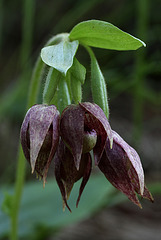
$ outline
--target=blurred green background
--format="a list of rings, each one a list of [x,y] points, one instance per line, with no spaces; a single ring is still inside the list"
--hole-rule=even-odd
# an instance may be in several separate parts
[[[68,32],[78,23],[83,20],[96,19],[107,21],[117,26],[123,30],[143,40],[147,45],[147,47],[134,51],[114,51],[110,50],[94,49],[97,58],[106,80],[107,86],[110,109],[110,121],[112,128],[116,131],[128,142],[136,148],[140,155],[144,168],[147,182],[155,193],[160,193],[160,185],[156,185],[161,179],[161,124],[161,49],[160,45],[161,39],[161,7],[160,0],[85,0],[22,0],[0,0],[0,195],[0,204],[3,197],[4,190],[8,188],[11,192],[15,180],[17,151],[18,149],[20,127],[26,110],[26,104],[30,80],[33,67],[37,57],[48,39],[55,34],[63,32]],[[49,196],[45,199],[44,193],[42,204],[39,204],[37,220],[33,223],[33,229],[28,232],[29,228],[20,234],[21,236],[32,235],[32,239],[56,239],[54,232],[61,228],[61,224],[53,230],[52,223],[52,217],[50,224],[44,225],[37,227],[36,222],[43,217],[43,210],[41,213],[41,207],[46,200],[50,202]],[[116,206],[124,199],[122,196],[115,198],[116,193],[109,186],[106,180],[101,183],[109,192],[107,194],[107,201],[100,199],[97,205],[90,209],[85,215],[81,215],[83,207],[76,213],[80,217],[64,221],[63,226],[67,223],[86,218],[90,218],[91,214],[95,214],[107,208],[109,203],[116,202]],[[91,95],[89,86],[90,82],[90,65],[89,56],[81,47],[77,54],[80,61],[87,69],[87,78],[83,93],[83,101],[91,100]],[[36,182],[34,176],[31,176],[29,166],[27,164],[26,182]],[[53,213],[53,218],[56,220],[61,210]],[[36,203],[30,201],[30,191],[28,195],[30,204],[34,207]],[[6,230],[0,230],[0,236],[4,235]],[[52,169],[48,176],[53,177]],[[52,184],[49,190],[52,195]],[[5,216],[0,211],[0,217]],[[3,225],[7,226],[8,221],[6,218],[6,223]],[[91,199],[89,193],[88,204]],[[161,205],[159,209],[161,215]],[[106,193],[102,192],[101,196]],[[72,239],[80,239],[76,237]],[[154,214],[153,209],[151,214]]]

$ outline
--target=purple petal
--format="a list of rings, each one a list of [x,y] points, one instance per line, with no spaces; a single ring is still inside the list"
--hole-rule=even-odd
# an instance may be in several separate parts
[[[152,202],[154,202],[154,199],[152,195],[146,186],[144,186],[144,189],[143,198],[145,198],[151,201]],[[138,194],[140,194],[139,191]]]
[[[113,139],[115,142],[116,143],[122,147],[126,153],[128,158],[128,159],[132,165],[136,172],[138,177],[139,187],[141,194],[142,195],[143,195],[144,189],[144,174],[142,166],[139,155],[138,155],[136,151],[123,140],[116,132],[112,131],[113,135]],[[129,163],[124,163],[127,164]]]
[[[28,143],[28,136],[27,138],[29,125],[30,115],[30,110],[29,108],[28,112],[27,112],[21,127],[20,136],[21,143],[22,147],[25,157],[28,161],[30,164],[30,153],[29,149],[30,147]]]
[[[104,149],[107,135],[110,141],[110,146],[112,147],[113,138],[112,135],[112,131],[109,123],[103,111],[98,105],[87,102],[84,103],[80,103],[80,106],[89,114],[86,114],[85,123],[85,127],[87,126],[90,130],[94,129],[97,133],[97,142],[93,150],[94,151],[95,163],[98,164],[102,155]]]
[[[83,154],[82,159],[83,157],[83,160],[86,164],[85,170],[83,175],[83,179],[79,190],[79,195],[76,203],[76,207],[78,207],[79,202],[83,191],[89,179],[91,173],[92,167],[92,161],[90,153],[85,153],[87,154]]]
[[[55,117],[56,115],[57,117],[57,110],[55,106],[53,105],[49,106],[41,105],[34,105],[30,110],[29,130],[30,138],[30,161],[32,169],[32,173],[34,170],[37,158],[44,141],[46,135]]]
[[[81,178],[83,177],[83,179],[80,187],[79,194],[77,202],[77,207],[84,188],[89,178],[91,171],[92,162],[91,157],[89,153],[83,154],[80,162],[80,166],[79,170],[76,169],[73,156],[70,151],[65,145],[62,140],[61,140],[54,159],[55,165],[55,172],[56,180],[60,189],[64,203],[68,208],[69,210],[69,206],[67,205],[67,201],[70,195],[70,193],[75,182],[76,182]]]
[[[154,200],[151,194],[145,185],[144,186],[144,190],[143,194],[141,194],[140,189],[139,181],[138,176],[136,171],[132,165],[131,163],[129,166],[129,171],[128,169],[129,176],[134,187],[136,192],[144,198],[145,198],[151,201],[152,203]]]
[[[66,108],[63,112],[61,116],[60,125],[60,133],[63,139],[71,151],[73,155],[76,168],[79,169],[79,168],[81,157],[83,147],[83,143],[84,125],[84,111],[78,106],[80,105],[70,105],[70,106]]]
[[[55,173],[55,177],[61,193],[62,197],[63,200],[66,206],[71,213],[71,210],[67,203],[67,199],[66,190],[64,184],[62,180],[61,171],[62,162],[64,157],[65,147],[65,146],[62,141],[61,141],[56,152],[54,159],[55,167],[54,169]]]
[[[59,137],[59,122],[60,116],[58,111],[55,111],[55,116],[53,121],[52,122],[52,143],[51,148],[47,162],[47,163],[44,169],[44,173],[43,180],[45,184],[46,181],[47,173],[52,160],[56,151],[58,145]]]
[[[126,168],[124,166],[125,157],[125,153],[123,149],[118,145],[117,145],[114,140],[113,144],[113,148],[111,150],[109,141],[106,142],[105,150],[100,161],[98,166],[108,180],[118,189],[128,196],[129,199],[133,202],[140,207],[141,207],[141,205],[135,193],[135,190],[128,175]]]

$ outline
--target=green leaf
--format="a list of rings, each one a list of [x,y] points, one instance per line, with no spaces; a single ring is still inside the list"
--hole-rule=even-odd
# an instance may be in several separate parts
[[[50,104],[50,103],[54,96],[56,92],[58,83],[60,79],[62,74],[54,68],[50,67],[49,71],[47,75],[44,89],[43,94],[43,103],[46,104]]]
[[[75,56],[72,67],[70,68],[70,72],[72,76],[73,77],[79,81],[82,83],[80,84],[84,84],[85,79],[86,75],[86,68],[81,64],[79,62],[76,58]]]
[[[81,64],[79,62],[75,57],[74,60],[72,67],[69,70],[67,76],[70,83],[70,90],[73,98],[76,104],[78,104],[78,102],[81,102],[82,98],[82,84],[84,84],[85,79],[86,75],[86,71],[85,67]]]
[[[105,114],[108,119],[109,117],[109,110],[107,94],[106,85],[105,80],[98,63],[92,50],[88,47],[86,47],[86,48],[89,53],[91,60],[91,85],[93,101],[101,107]]]
[[[41,57],[43,61],[44,62],[48,65],[56,69],[65,75],[70,67],[71,67],[73,63],[73,59],[76,53],[79,43],[77,40],[75,41],[70,42],[68,39],[63,39],[61,42],[55,45],[44,47],[41,51]]]
[[[78,24],[71,30],[69,37],[72,40],[79,40],[80,44],[101,48],[107,49],[120,50],[135,50],[141,47],[142,46],[146,46],[144,42],[137,38],[121,30],[115,26],[110,23],[102,21],[96,20],[88,20],[90,21],[85,21]]]
[[[76,104],[79,104],[77,103],[81,102],[82,98],[82,88],[80,80],[73,75],[69,73],[69,76],[68,76],[70,79],[70,87],[72,96]]]

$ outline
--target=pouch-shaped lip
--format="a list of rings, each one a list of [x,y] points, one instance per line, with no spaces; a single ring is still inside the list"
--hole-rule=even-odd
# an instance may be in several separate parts
[[[91,102],[86,102],[84,103],[79,103],[79,104],[84,110],[88,115],[87,119],[86,117],[85,120],[85,126],[86,124],[88,128],[92,130],[93,129],[96,131],[97,135],[97,141],[95,146],[93,150],[94,153],[95,163],[97,166],[99,162],[103,153],[106,141],[107,136],[108,137],[110,141],[110,146],[112,149],[113,138],[112,131],[109,123],[102,109],[96,104],[90,103]]]

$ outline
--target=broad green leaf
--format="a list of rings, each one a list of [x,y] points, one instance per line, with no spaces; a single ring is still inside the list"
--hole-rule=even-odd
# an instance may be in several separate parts
[[[77,40],[75,41],[70,42],[68,39],[63,39],[61,42],[55,45],[44,47],[41,51],[41,57],[43,61],[44,62],[48,65],[56,69],[65,75],[70,67],[71,67],[73,63],[73,59],[76,53],[79,43]]]
[[[135,50],[141,47],[142,46],[146,46],[144,42],[137,38],[121,30],[117,27],[108,22],[96,20],[88,20],[90,21],[85,21],[78,24],[71,30],[69,37],[72,40],[79,40],[80,44],[88,45],[89,46],[107,49],[120,50]]]

